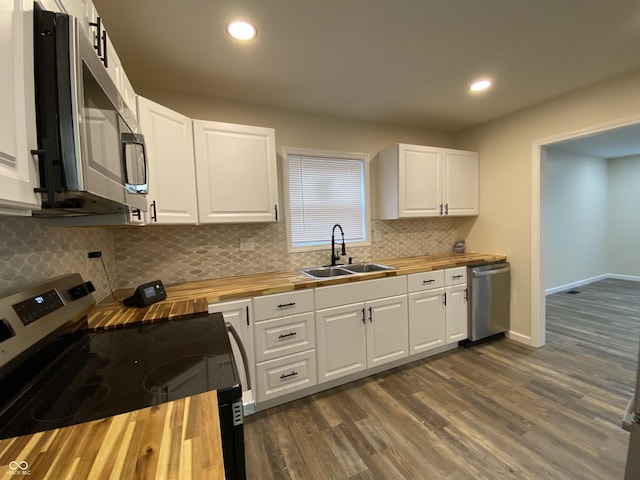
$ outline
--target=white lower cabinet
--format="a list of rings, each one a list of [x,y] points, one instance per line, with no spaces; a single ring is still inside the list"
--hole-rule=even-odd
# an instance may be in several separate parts
[[[311,350],[295,354],[260,363],[256,366],[257,374],[256,381],[257,401],[262,402],[315,385],[317,384],[316,375],[316,365],[315,350]]]
[[[467,277],[467,267],[458,267],[444,270],[445,275],[446,331],[446,343],[449,344],[458,342],[468,338],[468,300]]]
[[[442,288],[433,289],[409,294],[410,354],[416,354],[443,346],[446,342],[445,313],[444,294],[446,289]]]
[[[316,322],[318,365],[318,383],[325,382],[409,356],[409,341],[406,284],[405,276],[351,283],[350,284],[316,288]],[[358,302],[345,305],[334,305],[345,298],[352,298]]]
[[[258,402],[263,402],[316,385],[317,381],[316,364],[316,344],[313,290],[306,290],[254,297],[254,308],[256,320],[254,333],[256,369],[256,394]]]
[[[410,355],[417,354],[458,342],[467,338],[468,327],[466,267],[459,267],[450,269],[419,273],[408,275],[409,305],[409,323]]]
[[[244,365],[240,364],[238,359],[243,358],[235,342],[231,342],[234,357],[236,360],[239,376],[240,375],[243,392],[249,392],[248,385],[254,388],[255,378],[255,364],[253,342],[253,316],[252,303],[250,299],[240,300],[211,304],[208,308],[209,313],[218,312],[222,313],[225,321],[231,324],[237,332],[244,347],[247,358],[247,363],[246,367],[249,371],[250,382],[247,381]],[[245,404],[253,399],[242,398]]]
[[[463,284],[447,287],[445,292],[446,296],[446,343],[449,344],[461,341],[468,338],[468,323],[467,284]]]

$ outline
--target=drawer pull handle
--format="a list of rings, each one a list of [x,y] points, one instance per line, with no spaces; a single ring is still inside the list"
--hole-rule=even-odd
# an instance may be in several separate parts
[[[297,376],[299,372],[293,371],[291,373],[287,374],[282,374],[280,377],[280,379],[285,379],[290,377]]]
[[[277,308],[283,308],[293,306],[295,306],[296,303],[295,302],[291,302],[286,304],[281,304],[277,305]]]
[[[428,280],[423,280],[422,284],[423,282],[423,284],[427,284],[435,282],[435,280],[434,279],[430,279]]]
[[[296,332],[289,332],[291,333],[283,334],[279,335],[278,338],[281,339],[294,336],[298,333]]]
[[[453,275],[452,278],[455,279],[462,278],[465,276],[462,274],[458,274],[460,275]]]

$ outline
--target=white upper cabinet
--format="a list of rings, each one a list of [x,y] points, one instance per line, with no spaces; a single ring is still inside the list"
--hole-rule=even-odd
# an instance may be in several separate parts
[[[389,219],[459,215],[475,215],[479,214],[478,201],[478,153],[433,147],[402,144],[396,144],[378,153],[377,159],[379,214],[381,219]]]
[[[476,152],[443,149],[443,197],[447,215],[475,215],[479,214],[479,159]]]
[[[271,222],[277,220],[278,210],[277,172],[274,129],[208,121],[194,120],[194,135],[199,217],[200,223],[222,223]]]
[[[187,117],[142,97],[138,97],[138,114],[140,127],[144,136],[149,164],[148,223],[169,224],[196,224],[198,220],[192,120]]]
[[[31,13],[34,3],[27,0],[1,0],[0,5],[0,67],[2,71],[0,78],[0,152],[0,214],[21,215],[29,215],[31,210],[40,208],[40,198],[33,190],[38,184],[37,158],[31,155],[31,150],[37,148],[33,70],[33,62],[24,60],[33,58],[33,17]]]

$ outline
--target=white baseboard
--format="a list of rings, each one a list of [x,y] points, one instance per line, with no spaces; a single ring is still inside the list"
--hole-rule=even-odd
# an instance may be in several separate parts
[[[545,290],[545,295],[549,295],[585,285],[601,280],[608,278],[617,278],[610,274],[603,274],[597,276],[556,287],[550,288]]]
[[[640,276],[629,275],[617,274],[609,274],[608,273],[607,278],[626,280],[640,282]]]
[[[517,342],[525,344],[529,346],[535,346],[531,337],[526,335],[521,334],[511,330],[510,330],[504,334],[508,337],[507,338],[511,339]]]

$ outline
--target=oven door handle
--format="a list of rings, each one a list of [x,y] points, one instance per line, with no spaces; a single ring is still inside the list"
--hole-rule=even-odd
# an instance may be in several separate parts
[[[241,340],[237,331],[230,322],[226,322],[226,328],[228,332],[232,335],[240,351],[244,367],[247,384],[246,389],[251,391],[251,380],[250,376],[247,356],[245,348]]]

